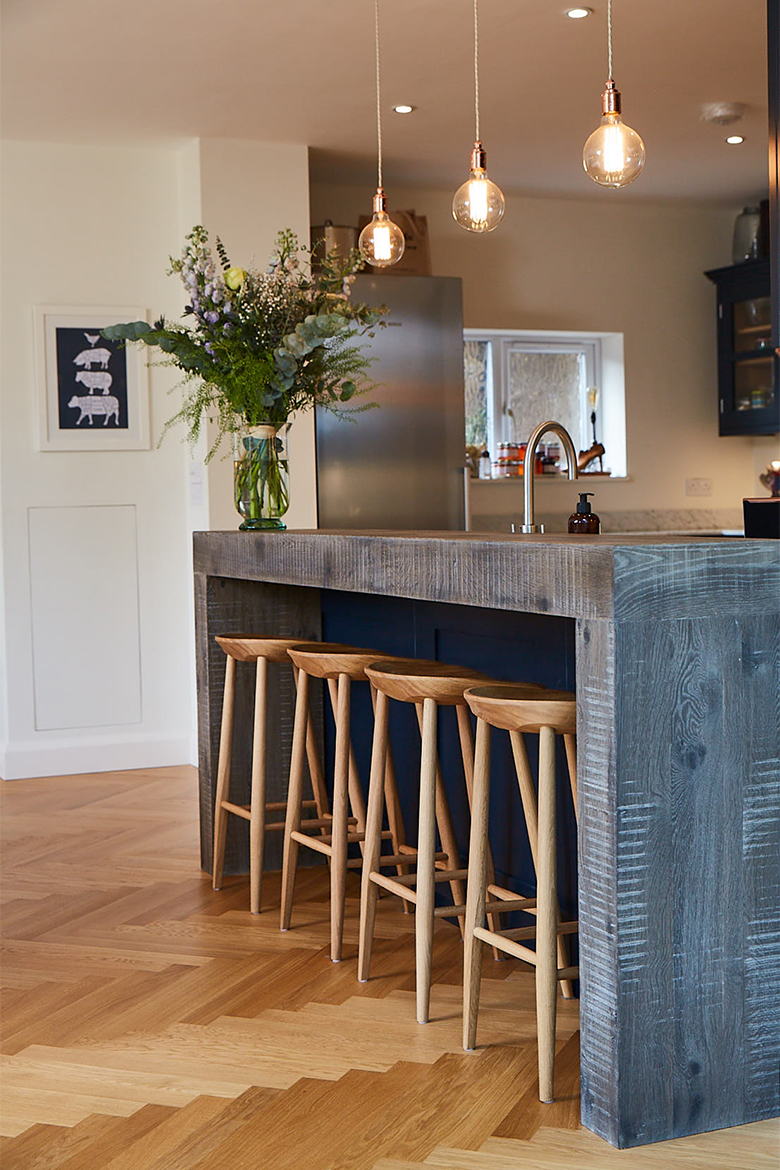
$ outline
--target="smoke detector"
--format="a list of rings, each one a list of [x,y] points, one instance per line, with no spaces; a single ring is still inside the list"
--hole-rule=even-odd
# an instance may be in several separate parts
[[[745,103],[737,102],[714,102],[701,105],[701,121],[721,126],[729,125],[742,119],[747,107]]]

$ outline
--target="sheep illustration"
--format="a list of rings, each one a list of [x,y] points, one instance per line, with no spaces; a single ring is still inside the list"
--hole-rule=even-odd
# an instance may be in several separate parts
[[[113,381],[113,377],[110,373],[102,371],[93,371],[80,371],[75,376],[75,381],[82,384],[90,391],[100,390],[103,394],[107,394]]]
[[[109,419],[113,417],[117,426],[119,425],[119,401],[117,397],[105,394],[101,396],[92,395],[78,396],[74,395],[68,403],[68,408],[79,409],[80,415],[76,422],[77,427],[87,416],[91,427],[93,424],[93,416],[104,415],[104,426],[108,425]]]
[[[109,361],[111,357],[111,351],[102,347],[80,351],[73,360],[76,365],[91,369],[93,364],[98,365],[105,371],[108,367]]]

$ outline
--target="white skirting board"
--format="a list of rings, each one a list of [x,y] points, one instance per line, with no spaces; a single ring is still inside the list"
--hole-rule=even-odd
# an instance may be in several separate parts
[[[0,747],[0,779],[9,780],[172,766],[198,763],[190,737],[171,738],[142,735],[130,738],[125,734],[98,737],[93,734],[88,738],[62,737],[7,744]]]

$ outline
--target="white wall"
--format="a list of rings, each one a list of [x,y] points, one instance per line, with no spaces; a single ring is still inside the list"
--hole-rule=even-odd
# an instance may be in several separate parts
[[[389,191],[390,204],[427,215],[434,274],[463,277],[465,326],[473,328],[546,329],[623,332],[625,339],[628,482],[596,483],[598,511],[643,513],[649,509],[682,512],[695,508],[737,512],[745,495],[762,494],[756,471],[777,454],[778,438],[718,437],[714,287],[701,273],[729,262],[735,210],[683,204],[622,201],[607,191],[579,200],[509,196],[504,222],[487,237],[474,237],[457,226],[451,216],[451,192],[405,188]],[[355,223],[370,205],[370,190],[312,183],[311,222]],[[516,515],[523,505],[520,484],[473,484],[472,505],[476,515]],[[565,482],[543,483],[536,494],[538,509],[567,514],[577,500]],[[711,478],[713,496],[693,499],[684,494],[688,477]]]
[[[194,760],[194,664],[191,571],[191,530],[209,527],[237,527],[239,519],[232,506],[231,463],[214,460],[205,473],[175,432],[156,446],[165,421],[176,411],[175,371],[153,366],[150,372],[152,445],[149,451],[51,453],[38,451],[33,305],[136,305],[177,318],[183,305],[178,280],[166,276],[168,255],[180,253],[184,234],[198,221],[222,236],[238,263],[265,263],[277,230],[289,226],[308,238],[308,175],[306,147],[274,147],[274,168],[267,166],[268,148],[260,144],[209,140],[177,149],[130,149],[5,142],[2,157],[3,217],[2,327],[4,340],[0,384],[0,522],[3,544],[0,649],[6,647],[0,670],[0,773],[4,778],[172,764]],[[293,436],[293,525],[316,525],[312,419]],[[99,592],[95,605],[118,608],[116,638],[97,622],[79,638],[77,622],[86,625],[85,593]],[[127,695],[127,718],[105,726],[106,705],[90,704],[90,692],[100,685]],[[96,521],[113,518],[126,534],[113,557]],[[57,517],[50,509],[60,508],[75,541],[44,539]],[[134,620],[140,649],[139,683],[127,688],[127,663],[135,645]],[[69,652],[50,656],[40,633],[63,638]],[[73,691],[83,692],[83,718],[74,715]],[[36,541],[31,561],[28,534],[31,514]],[[36,699],[47,715],[36,726]],[[135,532],[138,551],[127,549]]]
[[[4,547],[4,611],[8,724],[0,772],[5,777],[183,762],[190,752],[189,617],[187,606],[184,449],[173,441],[160,450],[108,452],[42,452],[37,449],[37,398],[32,306],[39,304],[62,306],[130,304],[177,313],[179,300],[165,276],[166,258],[178,241],[174,157],[155,150],[114,150],[9,142],[3,148],[3,343],[0,429]],[[140,721],[94,727],[90,708],[89,677],[63,660],[57,684],[65,697],[79,679],[84,686],[82,725],[49,731],[36,730],[28,510],[57,506],[76,516],[95,504],[134,507],[138,554],[130,557],[137,576],[138,620],[126,608],[114,614],[117,624],[140,621],[142,710]],[[168,371],[151,370],[151,433],[157,436],[170,410]],[[75,547],[69,564],[39,548],[35,570],[55,582],[60,574],[71,583],[85,549]],[[56,612],[56,594],[49,589],[38,622],[70,624],[68,611]],[[114,596],[94,596],[95,606],[111,607]],[[103,653],[111,659],[114,647],[106,645]]]

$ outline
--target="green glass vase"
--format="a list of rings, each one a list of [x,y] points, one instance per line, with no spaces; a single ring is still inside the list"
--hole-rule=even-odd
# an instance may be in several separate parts
[[[233,436],[234,476],[234,497],[236,507],[242,518],[239,530],[284,530],[286,526],[282,518],[289,508],[289,469],[286,426],[278,428],[271,424],[262,424],[245,430]]]

